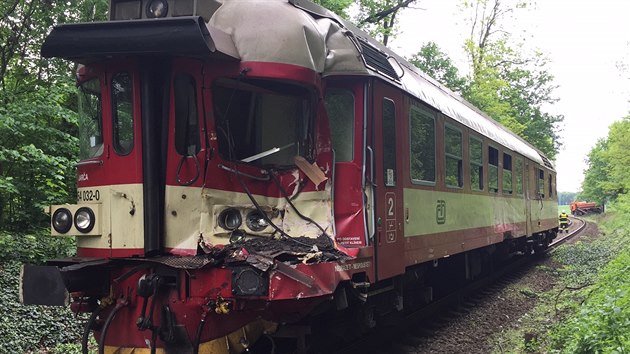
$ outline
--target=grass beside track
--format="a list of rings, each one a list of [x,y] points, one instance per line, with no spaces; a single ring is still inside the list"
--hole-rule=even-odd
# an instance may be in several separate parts
[[[505,348],[510,348],[510,353],[626,353],[630,350],[630,228],[625,221],[630,216],[612,211],[607,214],[591,219],[598,223],[600,233],[598,237],[581,236],[576,243],[561,245],[551,257],[558,266],[542,268],[555,278],[555,288],[545,293],[537,294],[538,305],[534,310],[516,321],[520,322],[517,328],[504,331],[491,339],[495,345],[495,352],[505,353]]]

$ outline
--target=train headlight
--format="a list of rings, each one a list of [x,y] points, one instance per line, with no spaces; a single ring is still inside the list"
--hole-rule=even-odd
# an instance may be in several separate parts
[[[265,229],[269,225],[264,215],[262,215],[260,211],[251,211],[246,217],[246,224],[249,229],[255,232],[259,232]]]
[[[168,4],[166,0],[152,0],[148,2],[146,9],[146,14],[148,18],[158,18],[165,17],[168,12]]]
[[[86,207],[81,207],[76,211],[74,218],[74,222],[76,229],[82,233],[88,233],[94,228],[95,222],[95,214],[90,208]]]
[[[232,292],[234,295],[249,296],[255,296],[266,295],[268,292],[268,278],[265,273],[260,272],[254,268],[248,267],[233,268],[232,277]]]
[[[219,215],[218,220],[219,226],[229,231],[236,230],[242,223],[242,218],[240,213],[237,209],[229,208],[222,211]]]
[[[52,226],[57,233],[63,234],[68,232],[72,226],[72,214],[68,209],[64,208],[59,208],[53,213],[52,218]]]

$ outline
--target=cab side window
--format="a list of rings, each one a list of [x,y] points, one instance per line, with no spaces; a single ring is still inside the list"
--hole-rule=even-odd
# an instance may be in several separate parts
[[[177,153],[183,156],[195,156],[200,150],[200,142],[198,120],[196,85],[194,78],[190,75],[180,74],[175,77],[174,82],[175,120],[175,145]]]
[[[385,98],[383,101],[382,134],[383,144],[383,167],[385,186],[392,187],[396,185],[396,157],[395,144],[396,140],[395,131],[395,111],[396,109],[395,104],[392,100]]]
[[[355,106],[355,100],[354,96],[350,90],[340,89],[327,89],[325,99],[325,104],[330,123],[331,139],[333,144],[333,148],[335,152],[335,162],[349,162],[353,160],[354,156],[354,131],[353,127],[355,114],[354,110]]]
[[[113,76],[111,86],[112,108],[113,140],[113,146],[115,151],[120,155],[126,155],[130,153],[134,145],[134,129],[133,102],[132,81],[129,73],[119,73]]]

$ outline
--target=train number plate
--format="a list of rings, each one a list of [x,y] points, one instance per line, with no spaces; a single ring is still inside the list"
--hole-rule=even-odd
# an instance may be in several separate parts
[[[100,191],[98,190],[79,190],[78,192],[78,196],[77,198],[79,202],[85,202],[100,201]]]

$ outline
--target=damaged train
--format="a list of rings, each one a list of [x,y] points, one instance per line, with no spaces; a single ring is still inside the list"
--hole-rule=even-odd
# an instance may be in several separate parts
[[[78,248],[76,257],[52,260],[42,266],[24,265],[20,293],[25,304],[69,305],[74,311],[91,314],[85,326],[82,349],[87,353],[88,337],[95,336],[99,352],[227,353],[244,351],[263,334],[313,333],[319,318],[347,324],[343,326],[318,326],[339,336],[369,329],[388,316],[403,315],[483,273],[500,259],[515,253],[530,254],[544,249],[557,234],[557,202],[554,167],[543,154],[341,17],[306,0],[110,0],[110,21],[59,25],[53,28],[42,47],[42,56],[78,62],[77,81],[79,100],[79,161],[77,165],[77,204],[50,206],[52,237],[75,236]]]

